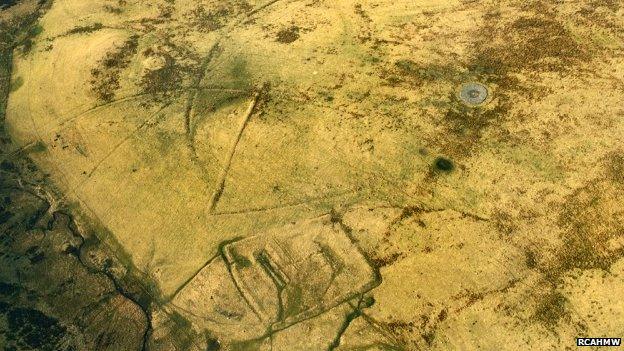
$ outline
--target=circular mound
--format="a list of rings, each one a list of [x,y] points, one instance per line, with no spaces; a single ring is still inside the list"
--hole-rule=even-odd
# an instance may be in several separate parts
[[[487,87],[482,84],[478,83],[466,83],[461,87],[460,94],[460,99],[465,103],[473,106],[482,104],[487,99],[488,95],[488,91]]]

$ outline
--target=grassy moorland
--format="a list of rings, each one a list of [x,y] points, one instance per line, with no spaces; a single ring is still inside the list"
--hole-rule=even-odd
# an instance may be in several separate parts
[[[558,349],[580,335],[615,335],[624,329],[621,304],[624,242],[621,205],[624,162],[621,143],[624,132],[624,10],[618,2],[585,0],[553,4],[547,1],[301,1],[295,0],[211,1],[84,1],[56,0],[18,33],[3,29],[3,37],[21,41],[2,62],[13,71],[5,81],[7,142],[45,176],[44,189],[52,189],[54,201],[82,231],[79,236],[102,252],[96,267],[135,310],[144,348],[160,350],[187,349],[275,350]],[[462,87],[482,87],[483,100],[468,101]],[[37,3],[24,2],[5,11],[10,14]]]

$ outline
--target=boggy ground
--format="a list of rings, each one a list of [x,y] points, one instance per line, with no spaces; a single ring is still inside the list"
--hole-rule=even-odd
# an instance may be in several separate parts
[[[145,349],[354,350],[485,349],[573,349],[576,336],[622,336],[624,306],[618,299],[624,292],[622,184],[624,117],[624,10],[618,1],[296,1],[56,1],[50,3],[36,25],[29,25],[13,50],[11,84],[6,112],[7,154],[28,157],[46,176],[44,184],[55,192],[55,202],[90,234],[111,261],[100,268],[136,309],[136,325]],[[294,236],[302,228],[351,240],[335,253],[318,240],[302,240],[296,252],[279,256],[277,233]],[[483,83],[490,93],[484,105],[468,106],[459,99],[459,88],[469,82]],[[321,307],[308,305],[305,292],[322,283],[347,288]],[[278,288],[277,317],[254,319],[255,308],[274,298],[269,292],[249,301],[250,291],[271,291],[273,284]],[[226,256],[226,250],[259,237],[277,241],[248,256]],[[374,270],[360,281],[334,281],[343,272],[369,271]],[[36,4],[24,1],[1,12],[4,17]],[[315,263],[305,266],[291,260],[300,256]]]

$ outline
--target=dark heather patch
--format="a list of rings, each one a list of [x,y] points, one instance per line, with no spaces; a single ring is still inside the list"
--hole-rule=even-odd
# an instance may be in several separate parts
[[[101,100],[105,102],[111,102],[115,97],[115,93],[120,87],[119,79],[122,71],[129,66],[131,59],[136,53],[138,42],[138,36],[132,36],[119,47],[108,53],[104,58],[100,60],[98,67],[91,69],[91,91]]]
[[[19,292],[20,288],[17,286],[13,284],[4,282],[0,282],[0,295],[5,296],[13,296]]]
[[[94,24],[83,26],[76,27],[70,30],[66,33],[66,35],[79,34],[89,33],[97,31],[105,27],[103,25],[102,23],[94,23]]]
[[[528,268],[532,269],[537,267],[537,261],[535,253],[532,251],[526,251],[525,254],[525,262]]]
[[[472,48],[476,61],[489,68],[502,76],[510,72],[518,72],[526,69],[533,72],[556,71],[568,71],[587,56],[582,47],[576,42],[568,29],[561,23],[555,19],[556,14],[546,9],[546,13],[533,12],[509,22],[504,20],[487,21],[475,37],[480,38],[474,42]]]
[[[66,329],[60,325],[57,319],[50,317],[35,309],[21,308],[10,309],[6,315],[8,326],[6,337],[8,341],[24,346],[30,349],[43,350],[56,350],[57,346],[62,339],[66,332]]]
[[[198,29],[203,32],[209,32],[217,30],[224,26],[228,17],[231,13],[231,10],[226,7],[221,7],[216,9],[212,9],[208,10],[205,6],[197,6],[194,10],[190,11],[189,16],[194,24],[194,27]]]
[[[421,335],[427,344],[427,345],[431,346],[435,338],[435,332],[431,331],[432,332],[428,332],[421,334]]]
[[[281,43],[288,44],[293,42],[299,39],[299,34],[300,28],[296,26],[291,26],[291,27],[280,30],[277,34],[276,42],[277,41]]]
[[[398,259],[402,257],[401,253],[396,252],[394,253],[382,255],[381,254],[377,254],[372,257],[371,258],[371,262],[376,268],[380,268],[391,265],[397,261]]]
[[[624,184],[624,151],[619,150],[612,153],[607,156],[604,162],[604,167],[607,179],[620,184]]]
[[[164,55],[165,63],[161,68],[149,71],[142,77],[141,84],[145,92],[152,94],[166,94],[177,91],[178,87],[181,85],[182,81],[181,69],[176,65],[175,61],[171,55]]]
[[[3,224],[7,222],[10,218],[14,216],[14,214],[13,213],[2,208],[0,208],[0,224]]]
[[[569,316],[569,312],[567,308],[567,299],[560,292],[554,291],[550,291],[544,296],[540,300],[534,314],[534,317],[537,321],[550,328],[555,327],[562,318]]]
[[[189,25],[201,32],[211,32],[223,28],[228,22],[232,18],[244,13],[252,10],[253,6],[244,0],[236,0],[232,1],[227,1],[219,2],[216,8],[208,8],[202,5],[198,6],[186,14],[186,16],[189,20]]]
[[[562,246],[557,252],[556,260],[546,267],[546,273],[551,280],[557,280],[566,272],[572,269],[601,269],[609,272],[612,264],[624,256],[624,248],[612,248],[609,242],[621,240],[624,235],[624,212],[612,205],[619,202],[624,195],[624,191],[620,184],[606,180],[592,181],[589,185],[578,190],[568,198],[559,216],[557,224],[562,230],[561,238],[563,242]]]
[[[214,339],[208,339],[206,349],[206,351],[219,351],[220,349],[220,344],[218,340]]]

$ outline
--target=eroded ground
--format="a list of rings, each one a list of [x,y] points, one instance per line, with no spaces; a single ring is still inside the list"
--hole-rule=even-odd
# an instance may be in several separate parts
[[[618,1],[315,1],[311,0],[209,1],[22,1],[1,10],[3,89],[7,97],[2,167],[3,211],[0,342],[17,349],[272,350],[374,350],[573,349],[576,336],[621,337],[624,332],[624,220],[624,155],[624,4]],[[459,90],[468,83],[481,83],[489,93],[483,104],[467,104]],[[19,321],[28,319],[49,333],[38,347]]]

